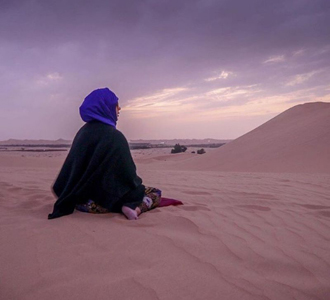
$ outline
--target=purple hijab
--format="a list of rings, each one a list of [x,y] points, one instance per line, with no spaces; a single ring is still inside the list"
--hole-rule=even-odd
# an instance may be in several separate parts
[[[116,128],[117,116],[116,111],[116,107],[118,103],[118,97],[108,88],[102,88],[93,91],[85,98],[80,108],[80,115],[83,121],[90,122],[96,120],[112,126]]]

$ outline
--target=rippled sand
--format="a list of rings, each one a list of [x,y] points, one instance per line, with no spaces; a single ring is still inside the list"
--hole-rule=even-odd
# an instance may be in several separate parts
[[[184,206],[158,208],[142,215],[138,221],[128,221],[120,214],[91,215],[78,212],[50,222],[47,218],[55,199],[49,190],[65,158],[65,154],[36,154],[0,153],[0,299],[198,299],[300,299],[328,299],[330,292],[330,175],[324,174],[223,172],[217,171],[189,171],[166,169],[166,164],[190,158],[190,154],[174,156],[144,150],[135,153],[139,174],[144,179],[144,183],[162,189],[165,196],[183,200]]]

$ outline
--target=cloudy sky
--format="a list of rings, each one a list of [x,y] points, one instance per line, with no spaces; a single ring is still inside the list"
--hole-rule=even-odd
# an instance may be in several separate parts
[[[118,128],[130,139],[195,138],[235,138],[251,130],[288,108],[301,103],[319,101],[330,102],[330,0],[324,0],[106,0],[87,1],[83,0],[0,0],[0,140],[11,138],[55,139],[62,138],[71,139],[82,124],[77,110],[85,96],[98,87],[108,87],[116,93],[122,107]]]

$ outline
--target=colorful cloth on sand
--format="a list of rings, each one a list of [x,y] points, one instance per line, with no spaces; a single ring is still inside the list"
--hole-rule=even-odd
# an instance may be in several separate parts
[[[158,189],[151,187],[145,187],[145,195],[142,202],[138,207],[140,208],[141,212],[145,212],[159,206],[159,205],[161,201],[161,191]],[[109,213],[109,210],[97,204],[92,200],[88,200],[87,203],[81,204],[76,205],[76,209],[79,211],[83,212],[92,213],[96,214]]]
[[[162,197],[160,202],[159,207],[161,207],[173,205],[175,206],[176,205],[183,205],[183,202],[180,201],[175,199],[167,198]]]

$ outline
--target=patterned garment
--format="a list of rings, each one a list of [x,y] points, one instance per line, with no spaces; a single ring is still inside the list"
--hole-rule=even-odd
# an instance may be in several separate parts
[[[149,210],[153,209],[159,205],[161,200],[161,191],[158,189],[150,187],[145,187],[145,195],[142,202],[139,206],[141,213],[145,212]]]
[[[100,214],[105,213],[109,213],[109,210],[97,204],[92,200],[88,200],[87,203],[83,204],[77,204],[75,208],[79,211],[89,213]]]
[[[158,189],[150,187],[145,187],[145,195],[142,202],[138,207],[140,208],[141,212],[142,213],[152,209],[156,207],[160,204],[161,198],[161,191]],[[92,213],[96,214],[109,213],[109,210],[97,204],[92,200],[88,200],[87,203],[83,204],[77,204],[76,206],[76,210],[83,212]]]

